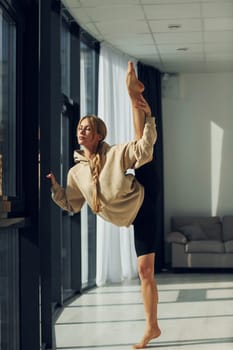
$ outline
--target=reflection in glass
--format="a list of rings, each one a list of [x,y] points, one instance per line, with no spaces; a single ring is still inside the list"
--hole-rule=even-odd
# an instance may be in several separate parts
[[[0,197],[16,197],[16,143],[16,25],[6,14],[0,7]],[[19,311],[19,262],[18,231],[13,229],[0,230],[0,348],[6,350],[16,350],[20,348],[19,333],[20,328]],[[0,212],[1,218],[6,213]]]
[[[61,81],[62,91],[66,96],[70,96],[70,39],[70,33],[68,28],[65,22],[63,20],[61,30]]]
[[[6,16],[0,8],[0,196],[16,196],[16,27],[10,18]]]

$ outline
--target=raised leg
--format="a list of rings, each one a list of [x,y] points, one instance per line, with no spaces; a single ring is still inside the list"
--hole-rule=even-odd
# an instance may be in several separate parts
[[[126,78],[126,83],[129,95],[131,101],[133,117],[133,122],[135,134],[135,139],[137,140],[141,138],[143,133],[144,126],[145,120],[145,113],[142,109],[138,108],[135,107],[136,103],[137,100],[140,99],[141,94],[144,90],[144,85],[138,80],[134,67],[133,62],[129,61],[128,64],[128,68]]]
[[[142,94],[142,93],[144,90],[144,86],[142,82],[138,80],[138,79],[136,75],[135,69],[132,61],[128,61],[128,66],[126,78],[126,83],[130,97],[138,97],[138,95]]]

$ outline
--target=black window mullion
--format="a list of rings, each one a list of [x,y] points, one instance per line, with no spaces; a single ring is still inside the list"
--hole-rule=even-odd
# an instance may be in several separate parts
[[[40,118],[40,227],[39,225],[40,239],[41,269],[41,316],[42,344],[47,348],[55,348],[55,343],[53,327],[55,307],[62,304],[61,256],[61,211],[51,200],[50,185],[49,181],[45,179],[46,174],[51,171],[55,172],[58,183],[61,179],[60,166],[61,132],[61,82],[60,59],[60,2],[51,0],[40,0],[40,80],[39,84],[40,108],[39,114]]]

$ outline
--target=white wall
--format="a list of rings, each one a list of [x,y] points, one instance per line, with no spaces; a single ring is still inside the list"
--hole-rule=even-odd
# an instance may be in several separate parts
[[[193,74],[185,74],[178,76],[171,76],[163,83],[163,127],[164,149],[164,176],[165,198],[165,228],[166,234],[170,229],[170,217],[176,215],[218,215],[233,214],[233,73]],[[166,261],[170,260],[168,246]]]

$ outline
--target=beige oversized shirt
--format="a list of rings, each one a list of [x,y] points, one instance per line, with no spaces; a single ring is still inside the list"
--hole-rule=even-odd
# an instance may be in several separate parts
[[[144,199],[144,188],[136,179],[133,174],[126,174],[128,169],[135,169],[151,161],[153,156],[153,146],[157,138],[155,122],[155,118],[151,117],[146,117],[143,135],[140,140],[122,144],[113,145],[111,146],[103,141],[99,151],[102,167],[99,177],[99,188],[98,190],[101,207],[98,215],[104,219],[118,226],[129,226],[133,222]],[[68,171],[66,190],[56,183],[52,188],[52,197],[55,203],[65,210],[76,213],[80,211],[86,200],[88,204],[92,209],[93,195],[93,181],[91,171],[91,161],[84,156],[82,151],[75,151],[74,156],[76,164]]]

